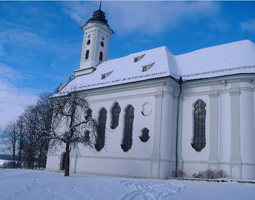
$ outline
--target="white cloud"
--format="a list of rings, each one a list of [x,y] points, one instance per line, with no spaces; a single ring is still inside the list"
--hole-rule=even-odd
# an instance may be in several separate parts
[[[20,89],[14,85],[17,83],[18,85],[18,81],[20,78],[20,73],[9,67],[1,63],[0,64],[0,75],[1,73],[0,82],[0,126],[3,126],[2,127],[6,125],[11,121],[13,121],[17,119],[19,115],[21,115],[24,110],[25,107],[29,104],[33,104],[37,101],[37,96],[33,95],[28,89]]]
[[[159,2],[155,1],[139,2],[134,1],[124,2],[119,1],[117,2],[103,2],[102,10],[106,12],[106,17],[108,20],[111,28],[118,30],[118,33],[127,33],[135,31],[145,33],[159,33],[166,30],[170,30],[179,25],[181,21],[188,18],[189,20],[199,19],[199,17],[211,17],[219,11],[219,3],[215,2]],[[65,4],[65,12],[70,15],[72,19],[76,21],[80,24],[84,24],[88,18],[92,16],[92,4],[97,10],[97,7],[93,4],[85,2],[75,2],[71,4]]]
[[[243,31],[248,31],[248,33],[251,32],[251,33],[255,33],[255,19],[251,19],[251,20],[239,23],[239,24]]]
[[[98,2],[64,2],[64,11],[68,16],[69,14],[71,18],[79,24],[82,25],[86,22],[86,20],[93,16],[91,15],[93,14],[91,10]],[[98,9],[97,7],[96,9]]]

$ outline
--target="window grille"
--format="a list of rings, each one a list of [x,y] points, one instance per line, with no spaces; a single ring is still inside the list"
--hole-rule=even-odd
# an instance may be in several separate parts
[[[205,131],[206,113],[206,108],[205,110],[206,104],[201,100],[200,100],[195,104],[194,109],[195,107],[194,114],[194,134],[193,143],[191,144],[194,149],[199,152],[200,151],[204,148],[206,144]]]
[[[142,66],[142,72],[148,71],[154,64],[155,62],[148,65]]]
[[[135,57],[134,58],[134,62],[137,62],[142,59],[145,55],[144,53],[143,55]]]
[[[111,111],[111,118],[112,116],[111,123],[111,129],[115,129],[118,125],[119,119],[119,115],[121,111],[121,109],[118,103],[119,102],[116,102],[113,107]]]
[[[98,152],[99,151],[104,148],[105,142],[105,131],[107,116],[107,112],[105,108],[102,108],[99,114],[98,122],[97,133],[95,148]]]
[[[133,106],[129,105],[126,110],[125,117],[125,122],[123,138],[122,142],[121,147],[122,148],[124,152],[127,152],[130,148],[131,150],[132,144],[132,134],[133,128],[134,114],[134,110]]]
[[[106,78],[106,74],[102,74],[101,77],[101,79],[105,79]]]

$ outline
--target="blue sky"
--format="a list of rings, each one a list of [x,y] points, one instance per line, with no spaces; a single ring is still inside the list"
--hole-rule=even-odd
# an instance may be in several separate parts
[[[93,11],[97,10],[99,6],[99,1],[87,1],[79,2],[57,1],[29,2],[31,1],[4,2],[0,1],[0,126],[6,125],[10,120],[14,120],[22,113],[25,106],[35,103],[37,96],[44,91],[53,90],[62,82],[66,82],[69,76],[74,75],[73,71],[79,68],[81,52],[83,32],[80,28],[92,15]],[[221,2],[215,1],[196,2],[158,1],[143,1],[139,2],[131,1],[103,1],[102,7],[110,26],[116,34],[111,35],[108,59],[113,59],[137,52],[162,46],[166,46],[175,55],[186,53],[199,49],[222,44],[246,39],[246,29],[248,33],[248,39],[255,43],[255,1],[230,2],[226,1]]]

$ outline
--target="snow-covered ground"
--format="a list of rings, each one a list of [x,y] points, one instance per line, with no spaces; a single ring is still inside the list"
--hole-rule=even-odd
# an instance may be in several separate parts
[[[137,179],[95,176],[87,175],[81,175],[73,174],[69,177],[64,177],[63,173],[55,173],[38,170],[26,170],[0,169],[0,200],[13,200],[17,199],[28,200],[42,199],[47,200],[55,199],[54,200],[104,200],[154,200],[158,199],[191,200],[196,200],[201,199],[210,200],[227,199],[225,200],[255,199],[255,184],[231,182],[217,183],[212,182],[192,181],[164,180]]]

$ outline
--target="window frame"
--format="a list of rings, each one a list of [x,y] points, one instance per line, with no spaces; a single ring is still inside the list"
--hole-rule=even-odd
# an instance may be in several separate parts
[[[132,138],[133,136],[133,132],[134,114],[134,110],[135,110],[133,106],[132,105],[128,105],[125,110],[124,125],[124,129],[122,141],[121,147],[124,152],[126,152],[131,149],[133,140]]]
[[[89,59],[89,50],[87,50],[85,54],[85,58],[86,60]]]
[[[112,107],[111,112],[111,129],[114,129],[118,127],[119,121],[119,115],[121,111],[121,107],[120,107],[118,102],[115,102]]]
[[[103,61],[103,53],[104,52],[100,51],[99,56],[99,61]]]
[[[98,152],[99,151],[104,148],[105,142],[105,134],[107,118],[107,111],[104,107],[100,109],[98,119],[97,132],[96,137],[96,141],[95,148]]]
[[[194,104],[193,119],[194,122],[193,127],[193,139],[191,145],[197,152],[200,152],[206,145],[206,111],[205,106],[206,108],[206,104],[203,100],[199,100]]]

